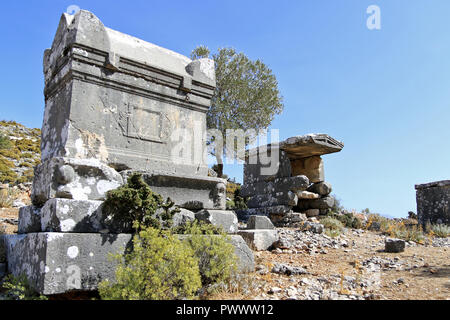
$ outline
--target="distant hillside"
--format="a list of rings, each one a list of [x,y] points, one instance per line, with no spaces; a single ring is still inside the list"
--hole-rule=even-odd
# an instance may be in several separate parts
[[[0,183],[19,184],[17,183],[31,182],[33,178],[33,167],[40,163],[40,138],[41,130],[36,128],[32,129],[28,128],[21,124],[14,121],[8,121],[2,120],[0,123]]]

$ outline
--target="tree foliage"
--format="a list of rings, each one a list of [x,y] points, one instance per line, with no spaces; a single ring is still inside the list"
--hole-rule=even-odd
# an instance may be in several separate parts
[[[119,261],[115,282],[103,281],[99,284],[99,292],[102,299],[109,300],[151,300],[184,299],[193,298],[196,292],[201,286],[201,281],[198,263],[190,246],[173,235],[168,231],[163,231],[150,227],[141,230],[133,239],[133,250],[124,256],[118,255],[114,257]]]
[[[267,129],[276,114],[280,114],[283,109],[282,97],[278,89],[278,83],[275,76],[269,68],[259,59],[252,61],[243,53],[238,53],[234,48],[221,48],[215,53],[211,55],[209,49],[204,46],[200,46],[192,51],[191,58],[196,59],[209,57],[215,61],[216,87],[210,108],[207,114],[207,129],[218,129],[223,135],[223,149],[210,148],[210,153],[216,156],[219,166],[219,177],[223,171],[222,156],[229,147],[235,149],[235,146],[227,146],[225,136],[227,129],[241,129],[246,131],[253,128],[257,134],[258,130]],[[245,141],[246,145],[256,137],[249,135]],[[214,138],[209,138],[209,145],[214,146]]]
[[[174,203],[169,197],[165,202],[161,195],[153,192],[148,185],[142,178],[141,174],[135,173],[129,177],[126,184],[118,188],[107,192],[106,199],[103,205],[103,211],[109,215],[111,221],[111,225],[118,225],[123,229],[128,229],[132,226],[137,232],[144,227],[165,228],[171,227],[172,223],[172,218],[175,213],[180,211],[177,207],[173,209]]]

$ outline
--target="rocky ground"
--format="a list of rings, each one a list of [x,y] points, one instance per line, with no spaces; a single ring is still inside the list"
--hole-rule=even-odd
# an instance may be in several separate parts
[[[233,293],[218,290],[210,299],[262,299],[315,300],[319,299],[350,300],[381,299],[385,300],[408,299],[432,300],[439,299],[450,300],[450,238],[441,239],[437,238],[429,239],[425,245],[419,245],[412,242],[406,244],[406,250],[401,253],[384,253],[384,236],[371,231],[346,229],[345,233],[334,239],[325,235],[285,228],[278,229],[281,240],[277,249],[270,251],[254,252],[258,270],[248,277],[241,288],[235,288]]]
[[[228,288],[219,288],[207,299],[251,299],[314,300],[318,299],[349,300],[381,299],[392,300],[401,299],[450,300],[450,238],[428,238],[425,245],[420,245],[413,242],[407,242],[405,251],[401,253],[384,253],[384,236],[376,232],[359,229],[347,229],[339,237],[331,238],[324,234],[319,234],[294,228],[277,228],[280,239],[274,250],[254,252],[257,266],[256,271],[240,281],[238,287]],[[0,229],[2,225],[8,234],[17,231],[18,208],[2,208],[0,212]]]

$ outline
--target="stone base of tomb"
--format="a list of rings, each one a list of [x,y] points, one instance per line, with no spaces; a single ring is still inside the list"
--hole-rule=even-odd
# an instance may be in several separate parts
[[[110,254],[124,253],[126,249],[131,243],[132,235],[128,234],[71,233],[42,232],[19,235],[9,235],[3,236],[6,251],[8,272],[16,276],[25,275],[33,288],[40,294],[49,295],[62,293],[74,290],[95,290],[99,282],[104,279],[114,279],[116,262],[111,259]]]
[[[224,210],[226,206],[226,187],[227,181],[224,179],[199,175],[185,175],[165,174],[153,171],[142,171],[124,170],[119,172],[95,159],[79,159],[63,157],[57,157],[44,161],[36,167],[33,188],[32,200],[34,205],[41,207],[49,200],[55,198],[63,198],[77,200],[105,200],[107,191],[114,189],[126,183],[128,177],[137,172],[141,174],[144,180],[151,188],[155,192],[160,194],[165,198],[169,197],[180,207],[191,210],[210,209]]]
[[[0,241],[5,248],[8,272],[16,276],[25,275],[33,288],[40,294],[51,295],[74,291],[87,291],[96,290],[100,281],[107,279],[113,281],[115,277],[115,268],[118,262],[111,258],[111,254],[123,254],[132,242],[132,234],[71,233],[49,232],[33,233],[1,236]],[[238,270],[242,272],[254,272],[255,265],[253,253],[240,235],[230,235],[230,241],[235,248],[235,253],[238,258]],[[189,235],[179,235],[181,239],[189,237]]]
[[[227,181],[221,178],[193,175],[173,175],[150,172],[125,170],[121,172],[124,182],[132,174],[136,172],[140,173],[145,181],[153,191],[160,194],[165,198],[170,197],[179,207],[191,210],[212,209],[225,210],[226,206],[226,187]]]

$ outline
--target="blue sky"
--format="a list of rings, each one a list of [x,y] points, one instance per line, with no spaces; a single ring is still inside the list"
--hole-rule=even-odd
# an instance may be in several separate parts
[[[0,119],[15,120],[31,127],[41,127],[44,108],[42,62],[43,50],[50,47],[61,14],[71,5],[76,5],[97,15],[106,26],[187,55],[198,45],[205,44],[213,51],[220,47],[231,46],[255,59],[259,58],[269,66],[277,77],[285,105],[284,112],[274,120],[271,127],[280,129],[280,138],[309,133],[327,133],[346,144],[342,152],[324,156],[326,180],[333,184],[334,192],[346,208],[360,210],[368,207],[373,212],[399,217],[406,216],[409,210],[416,211],[414,184],[450,178],[450,23],[448,16],[450,0],[406,1],[357,0],[271,1],[212,1],[85,1],[71,0],[67,1],[10,1],[2,3],[3,14],[0,31],[0,58],[3,74],[0,80],[2,91]],[[368,5],[378,5],[381,11],[381,30],[369,30],[366,26]],[[225,172],[242,182],[242,165],[225,165]]]

